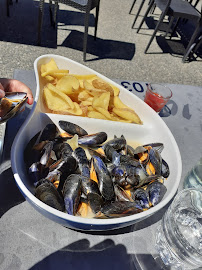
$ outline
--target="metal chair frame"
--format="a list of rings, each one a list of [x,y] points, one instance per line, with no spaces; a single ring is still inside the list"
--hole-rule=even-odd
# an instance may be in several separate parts
[[[56,20],[59,3],[62,3],[68,5],[85,13],[84,25],[84,29],[83,50],[83,60],[86,61],[87,45],[88,33],[89,21],[90,11],[96,7],[95,24],[94,39],[96,39],[97,33],[98,20],[99,14],[99,10],[100,0],[49,0],[49,8],[51,20],[51,24],[55,27],[57,23]],[[45,0],[40,0],[39,5],[38,26],[38,39],[37,41],[39,46],[41,43],[41,33],[42,25],[44,10],[44,4]],[[55,3],[54,6],[54,13],[52,10],[53,2]]]
[[[148,14],[152,8],[153,4],[156,3],[158,7],[162,10],[162,12],[159,19],[155,29],[153,33],[145,50],[145,54],[147,52],[154,38],[155,37],[160,25],[163,21],[166,15],[170,16],[171,18],[169,24],[168,29],[166,33],[167,34],[173,23],[175,17],[175,13],[170,9],[171,1],[173,0],[167,0],[166,4],[165,3],[166,0],[162,0],[162,2],[159,0],[152,0],[140,24],[138,30],[137,28],[137,33],[138,33],[146,18]],[[192,5],[193,9],[191,10],[196,10],[195,15],[193,15],[193,13],[191,18],[188,13],[177,14],[179,18],[191,19],[197,22],[197,26],[192,36],[186,49],[186,51],[182,60],[184,63],[185,59],[184,58],[197,36],[199,32],[201,25],[201,15],[199,11],[197,11]]]
[[[193,44],[192,44],[185,54],[183,58],[183,62],[185,62],[188,58],[189,60],[194,58],[194,54],[196,54],[198,49],[202,44],[202,32]]]

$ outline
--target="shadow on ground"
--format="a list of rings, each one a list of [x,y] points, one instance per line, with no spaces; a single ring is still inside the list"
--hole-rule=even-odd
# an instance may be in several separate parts
[[[94,36],[90,35],[88,35],[88,42],[87,53],[94,55],[94,60],[102,59],[106,58],[111,59],[119,59],[130,60],[134,57],[135,51],[135,44],[124,42],[119,41],[96,38],[96,40],[94,40]],[[75,30],[73,30],[60,46],[68,47],[77,50],[82,51],[83,49],[83,33]]]
[[[31,0],[20,0],[17,4],[15,1],[9,6],[10,14],[8,18],[6,14],[6,8],[4,5],[0,12],[0,40],[2,41],[37,46],[38,28],[38,14],[39,2]],[[93,36],[89,35],[88,41],[87,52],[96,58],[92,60],[105,58],[112,59],[118,59],[131,60],[135,54],[135,44],[122,41],[110,40],[106,40],[99,38],[99,32],[98,37],[95,41]],[[62,10],[62,9],[58,11],[57,21],[59,30],[64,31],[62,34],[67,36],[60,46],[77,50],[83,51],[83,32],[71,28],[80,26],[84,26],[84,13],[76,11]],[[51,26],[49,12],[49,4],[45,2],[43,21],[43,25],[41,35],[41,46],[49,48],[58,48],[57,40],[58,34],[57,27],[55,28]],[[94,27],[94,14],[92,10],[89,22],[90,29]],[[99,31],[99,21],[98,23],[98,33]]]
[[[160,269],[160,265],[158,265],[156,261],[151,254],[129,254],[125,246],[121,244],[115,244],[113,240],[107,239],[91,247],[90,246],[90,242],[86,239],[82,239],[71,244],[61,249],[56,252],[51,254],[30,268],[30,270],[45,269],[58,269],[62,270],[64,269],[75,270],[79,269],[88,270],[94,269],[101,270],[105,269],[106,270],[114,269],[119,270],[127,269],[131,270],[135,270],[139,269],[140,264],[139,260],[150,269]]]

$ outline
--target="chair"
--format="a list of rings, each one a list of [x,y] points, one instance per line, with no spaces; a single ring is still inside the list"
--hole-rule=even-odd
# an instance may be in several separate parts
[[[192,54],[196,52],[199,47],[202,43],[202,16],[200,18],[200,19],[197,24],[194,32],[192,35],[192,36],[187,47],[183,57],[182,60],[182,62],[185,62],[191,53],[192,53]],[[201,14],[202,14],[202,6],[201,8]],[[198,40],[197,38],[198,36]]]
[[[145,54],[147,52],[156,34],[159,29],[160,24],[162,23],[166,15],[170,16],[171,17],[168,28],[166,35],[173,24],[174,18],[182,18],[186,19],[191,20],[197,24],[196,30],[194,32],[186,49],[186,52],[189,46],[190,48],[190,42],[193,42],[199,30],[199,27],[201,16],[200,12],[188,2],[183,0],[152,0],[141,22],[137,31],[137,33],[140,31],[141,27],[153,5],[154,3],[162,12],[159,19],[159,20],[148,44],[145,50]]]
[[[84,29],[83,49],[83,60],[86,61],[87,44],[88,34],[89,21],[90,11],[96,8],[95,23],[94,39],[96,39],[97,31],[98,20],[99,12],[99,8],[100,0],[53,0],[49,0],[49,7],[51,19],[51,23],[54,27],[56,24],[56,17],[59,4],[60,3],[62,3],[68,5],[85,13],[84,25],[85,31]],[[39,46],[41,43],[41,35],[42,23],[44,11],[44,4],[45,0],[40,0],[39,5],[38,26],[38,39],[37,41]],[[54,16],[52,13],[52,2],[54,2]]]

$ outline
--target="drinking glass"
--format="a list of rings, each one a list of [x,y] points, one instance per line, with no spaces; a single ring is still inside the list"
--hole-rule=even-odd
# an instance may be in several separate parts
[[[202,157],[199,162],[191,169],[185,177],[184,182],[184,188],[192,188],[202,189]]]
[[[166,104],[172,96],[172,92],[169,87],[166,86],[161,84],[148,84],[146,94],[144,99],[145,103],[146,103],[157,112],[160,112],[161,110]]]
[[[156,243],[155,247],[165,265],[177,270],[194,269],[202,267],[202,191],[194,188],[185,189],[177,195],[165,214],[162,220],[160,225],[157,230],[156,235]]]

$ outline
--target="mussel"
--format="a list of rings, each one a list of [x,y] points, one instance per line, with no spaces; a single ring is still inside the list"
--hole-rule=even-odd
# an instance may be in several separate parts
[[[112,179],[106,166],[103,161],[99,157],[95,156],[93,158],[94,165],[98,178],[98,185],[101,193],[104,199],[108,200],[112,200],[113,199],[115,195],[114,190],[114,186],[112,180]]]
[[[64,202],[62,198],[55,187],[50,181],[46,179],[42,179],[38,184],[36,188],[35,194],[38,199],[50,206],[60,211],[64,211]]]
[[[167,190],[163,179],[168,177],[170,173],[169,166],[166,161],[162,158],[161,153],[164,147],[162,143],[154,143],[142,145],[135,148],[128,145],[124,136],[116,137],[108,141],[106,132],[99,132],[95,134],[89,134],[83,129],[77,125],[66,121],[59,121],[59,127],[69,134],[66,139],[64,135],[63,137],[55,124],[51,123],[45,126],[43,130],[37,133],[30,141],[25,149],[24,157],[30,179],[35,187],[35,193],[36,197],[48,205],[54,208],[72,215],[88,218],[112,218],[123,217],[141,212],[155,206],[161,201]]]
[[[127,148],[127,143],[125,138],[122,134],[121,137],[114,136],[114,139],[112,139],[105,143],[102,147],[104,150],[107,146],[111,146],[117,151],[126,150]]]
[[[167,190],[167,189],[164,184],[158,181],[154,181],[154,182],[149,183],[146,190],[147,190],[148,194],[149,194],[149,198],[150,202],[152,205],[153,206],[157,205],[162,199],[165,194]]]
[[[79,147],[77,148],[76,148],[73,154],[73,155],[77,161],[78,163],[79,170],[81,174],[82,175],[88,177],[90,177],[90,171],[89,162],[87,158],[86,153],[84,149],[80,147]]]
[[[108,203],[107,203],[101,207],[100,213],[99,211],[96,216],[98,218],[113,218],[122,217],[130,215],[139,213],[143,211],[142,207],[138,204],[136,202],[120,201],[116,201]]]
[[[60,120],[59,123],[60,128],[67,132],[69,134],[73,136],[76,134],[79,136],[89,135],[88,134],[83,128],[82,128],[76,124],[69,122]]]
[[[133,200],[140,202],[138,203],[143,207],[141,208],[148,209],[150,206],[149,199],[149,195],[147,191],[146,190],[142,188],[137,188],[139,189],[136,189],[131,192]]]
[[[0,99],[0,123],[3,123],[7,121],[16,115],[21,111],[22,111],[26,104],[28,98],[26,93],[22,92],[6,92],[4,97]]]
[[[97,133],[83,136],[78,138],[78,144],[83,145],[94,146],[99,145],[103,143],[107,140],[107,134],[104,132],[99,132]]]
[[[56,125],[52,123],[48,124],[47,124],[42,131],[41,136],[40,134],[39,142],[47,141],[51,141],[55,139],[57,136],[59,131]]]
[[[80,175],[76,174],[70,174],[72,175],[68,176],[64,184],[62,192],[64,199],[65,208],[68,214],[73,215],[75,215],[77,211],[79,205],[81,194],[81,183],[82,179]]]
[[[115,196],[116,194],[117,201],[129,201],[133,202],[134,200],[133,201],[132,196],[129,195],[125,189],[120,186],[116,184],[114,186]]]

